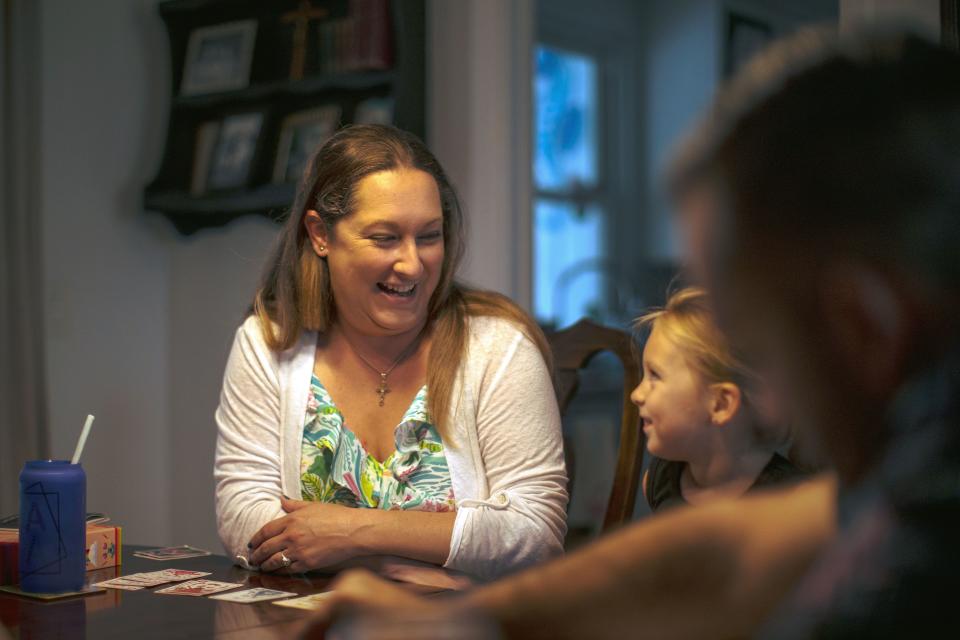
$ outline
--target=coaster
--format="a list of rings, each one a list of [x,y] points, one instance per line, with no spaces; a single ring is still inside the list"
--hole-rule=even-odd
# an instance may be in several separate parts
[[[90,585],[85,587],[78,591],[74,591],[58,593],[41,593],[27,592],[14,585],[5,585],[0,587],[0,591],[9,593],[20,596],[47,601],[67,598],[71,597],[87,595],[106,592],[106,588]]]

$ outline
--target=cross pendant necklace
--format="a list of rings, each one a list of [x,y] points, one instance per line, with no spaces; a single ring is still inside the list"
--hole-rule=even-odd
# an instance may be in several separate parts
[[[391,391],[387,384],[387,378],[388,372],[378,372],[380,376],[380,382],[379,387],[375,390],[379,395],[379,406],[384,407],[385,395]]]
[[[392,391],[388,385],[388,377],[397,366],[408,357],[419,343],[421,335],[419,333],[414,339],[398,356],[386,371],[381,371],[360,354],[349,339],[343,334],[344,339],[354,353],[366,366],[379,375],[380,379],[378,388],[374,390],[378,395],[378,406],[383,407],[385,403],[385,396]]]

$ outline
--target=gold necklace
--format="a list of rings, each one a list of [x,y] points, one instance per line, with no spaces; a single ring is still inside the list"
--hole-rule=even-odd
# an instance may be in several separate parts
[[[388,377],[399,364],[409,356],[415,346],[419,344],[422,330],[413,340],[398,356],[386,371],[381,371],[367,360],[356,348],[348,338],[345,333],[342,333],[344,339],[355,355],[369,368],[380,376],[380,383],[377,389],[373,390],[379,395],[379,406],[384,407],[385,395],[391,392],[387,381]]]

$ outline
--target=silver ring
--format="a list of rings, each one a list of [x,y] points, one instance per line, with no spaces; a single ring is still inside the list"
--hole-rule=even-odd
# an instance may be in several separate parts
[[[282,566],[287,567],[289,567],[293,562],[292,560],[287,557],[283,551],[281,551],[280,556],[281,554],[281,558]]]

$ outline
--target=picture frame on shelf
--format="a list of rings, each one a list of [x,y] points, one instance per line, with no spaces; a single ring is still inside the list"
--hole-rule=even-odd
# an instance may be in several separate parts
[[[320,107],[293,113],[284,118],[281,127],[274,166],[273,182],[278,184],[295,183],[299,180],[311,156],[336,130],[340,122],[341,110],[340,105],[331,104]]]
[[[198,128],[196,152],[198,157],[194,166],[194,177],[191,191],[201,194],[217,191],[242,188],[247,186],[256,152],[264,117],[263,112],[255,111],[228,116],[216,123],[215,133],[211,133],[214,129],[213,125],[206,123]],[[210,143],[210,139],[215,139],[214,144]]]
[[[180,95],[189,96],[240,89],[248,86],[257,28],[257,21],[251,19],[225,23],[193,29],[189,37],[180,89]]]
[[[395,102],[392,97],[377,97],[375,98],[368,98],[358,103],[354,111],[353,123],[358,124],[378,124],[389,125],[393,124],[394,118],[394,108]]]
[[[732,76],[751,58],[770,43],[773,39],[773,30],[770,25],[758,19],[728,10],[726,17],[726,27],[724,45],[724,76],[728,78]]]
[[[190,189],[190,196],[201,196],[205,194],[208,174],[220,127],[220,120],[205,121],[199,125],[196,132]]]

